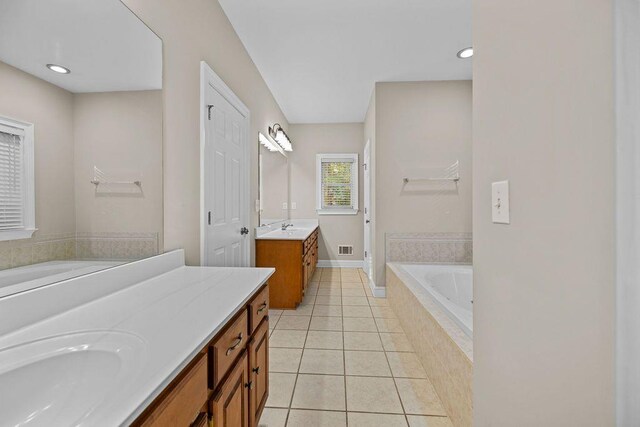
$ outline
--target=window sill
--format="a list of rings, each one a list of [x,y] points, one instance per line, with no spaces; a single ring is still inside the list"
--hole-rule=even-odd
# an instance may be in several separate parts
[[[33,229],[11,230],[0,231],[0,241],[6,241],[15,240],[28,239],[32,237],[37,230],[38,229],[34,228]]]
[[[359,211],[358,209],[317,209],[317,214],[320,215],[356,215],[360,212]]]

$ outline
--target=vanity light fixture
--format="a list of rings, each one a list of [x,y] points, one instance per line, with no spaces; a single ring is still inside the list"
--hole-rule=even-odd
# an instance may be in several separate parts
[[[71,70],[67,68],[59,65],[53,64],[47,64],[46,67],[50,69],[50,70],[60,74],[70,74]]]
[[[461,59],[467,59],[472,57],[474,53],[473,48],[474,47],[468,47],[461,50],[457,53],[457,57]]]
[[[270,151],[273,152],[278,152],[283,153],[282,149],[279,145],[272,141],[261,133],[259,133],[259,140],[260,144],[261,144]]]
[[[290,152],[293,151],[292,145],[290,139],[281,126],[281,125],[276,123],[271,127],[269,129],[269,134],[278,144],[280,146],[286,151]]]

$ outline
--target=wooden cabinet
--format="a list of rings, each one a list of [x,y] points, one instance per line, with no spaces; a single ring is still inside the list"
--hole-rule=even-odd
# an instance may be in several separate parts
[[[217,427],[257,427],[268,396],[269,372],[268,368],[269,300],[269,286],[265,285],[252,296],[247,304],[237,311],[232,318],[140,416],[133,424],[134,426],[175,427],[204,427],[211,423]]]
[[[319,230],[317,227],[306,240],[256,240],[256,267],[271,267],[277,269],[270,281],[270,288],[269,295],[271,308],[280,309],[295,309],[302,300],[318,263],[318,244]]]

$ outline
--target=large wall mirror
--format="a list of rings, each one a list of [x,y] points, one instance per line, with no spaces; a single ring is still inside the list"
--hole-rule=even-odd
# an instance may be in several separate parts
[[[0,12],[0,297],[157,254],[162,250],[163,213],[162,198],[162,41],[119,0],[1,0]]]
[[[289,169],[288,158],[283,152],[277,151],[270,151],[264,145],[259,143],[259,225],[263,226],[277,223],[281,223],[289,219]],[[259,138],[265,138],[263,135]]]

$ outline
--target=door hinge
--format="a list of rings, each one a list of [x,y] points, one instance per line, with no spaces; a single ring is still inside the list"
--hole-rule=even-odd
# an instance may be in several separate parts
[[[211,211],[209,211],[208,214],[208,225],[211,225]]]
[[[211,120],[211,111],[214,106],[215,105],[207,105],[208,113],[208,120]]]
[[[366,250],[364,254],[365,258],[367,258],[367,252]]]

